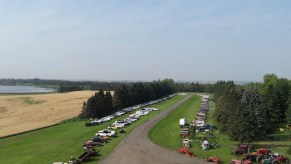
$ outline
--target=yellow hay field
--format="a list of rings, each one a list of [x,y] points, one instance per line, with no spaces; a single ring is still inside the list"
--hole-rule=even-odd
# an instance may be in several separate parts
[[[59,93],[47,94],[25,95],[0,95],[0,137],[1,137],[26,131],[55,124],[78,115],[81,111],[82,105],[84,101],[85,101],[95,93],[94,91],[77,91],[79,92]]]

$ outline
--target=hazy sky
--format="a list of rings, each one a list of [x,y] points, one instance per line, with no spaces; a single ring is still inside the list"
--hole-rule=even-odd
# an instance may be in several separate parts
[[[150,80],[168,78],[172,78],[176,80],[187,80],[200,81],[210,80],[214,81],[219,80],[257,81],[262,80],[263,75],[267,73],[274,73],[281,77],[291,78],[291,0],[245,0],[241,1],[227,0],[143,0],[41,0],[0,0],[0,78],[27,78],[99,80]]]

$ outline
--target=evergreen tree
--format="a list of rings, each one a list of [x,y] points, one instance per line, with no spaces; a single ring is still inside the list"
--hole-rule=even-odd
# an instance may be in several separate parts
[[[287,79],[282,78],[280,79],[274,74],[268,74],[264,76],[264,82],[262,86],[261,92],[263,99],[264,104],[266,105],[267,113],[266,113],[268,121],[267,122],[268,124],[267,129],[269,133],[273,132],[277,125],[285,122],[286,117],[285,115],[288,108],[288,102],[290,86]]]
[[[234,136],[233,134],[233,139],[237,140],[241,143],[246,142],[251,142],[255,140],[258,140],[265,139],[266,135],[266,110],[263,103],[258,91],[256,88],[252,88],[243,92],[241,100],[241,109],[237,114],[238,119],[237,124],[237,131]]]

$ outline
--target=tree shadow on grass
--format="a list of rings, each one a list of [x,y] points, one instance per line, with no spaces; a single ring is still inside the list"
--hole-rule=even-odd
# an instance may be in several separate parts
[[[270,149],[280,147],[287,147],[285,148],[291,147],[291,143],[285,144],[275,144],[265,143],[267,144],[261,143],[257,143],[252,145],[257,148],[265,148]]]

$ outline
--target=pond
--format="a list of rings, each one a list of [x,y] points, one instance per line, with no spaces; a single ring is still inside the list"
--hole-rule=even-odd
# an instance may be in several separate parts
[[[4,86],[0,85],[0,93],[46,93],[56,91],[53,89],[49,88],[45,88],[33,86],[22,86],[18,85],[12,86]]]

